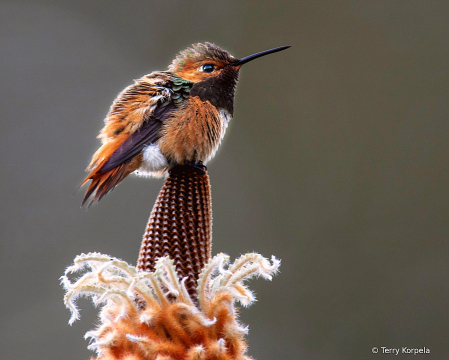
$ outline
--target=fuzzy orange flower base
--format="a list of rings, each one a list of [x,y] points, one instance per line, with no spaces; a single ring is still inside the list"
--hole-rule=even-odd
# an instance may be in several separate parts
[[[92,296],[94,303],[104,304],[100,312],[100,325],[94,330],[87,332],[85,337],[91,337],[94,341],[87,348],[97,351],[98,360],[245,360],[252,359],[244,354],[247,347],[243,337],[249,329],[239,324],[234,304],[237,299],[243,306],[248,306],[255,300],[252,292],[243,285],[243,281],[254,276],[261,276],[268,279],[279,270],[280,261],[273,257],[271,263],[260,255],[254,253],[243,255],[225,270],[229,257],[223,254],[218,254],[205,266],[198,280],[198,304],[193,303],[184,284],[186,278],[179,282],[172,260],[166,257],[157,260],[154,273],[138,272],[135,267],[117,259],[97,253],[81,254],[75,258],[74,265],[68,268],[62,281],[66,289],[65,304],[72,311],[71,324],[80,317],[74,302],[81,295]],[[91,267],[89,271],[72,284],[66,274],[80,270],[87,266]]]

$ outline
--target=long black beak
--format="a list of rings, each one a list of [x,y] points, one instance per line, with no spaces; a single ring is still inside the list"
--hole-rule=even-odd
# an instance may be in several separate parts
[[[275,48],[268,50],[267,50],[251,55],[245,57],[234,62],[229,65],[233,66],[239,66],[244,64],[257,58],[270,54],[284,50],[290,48],[290,46],[283,46]]]

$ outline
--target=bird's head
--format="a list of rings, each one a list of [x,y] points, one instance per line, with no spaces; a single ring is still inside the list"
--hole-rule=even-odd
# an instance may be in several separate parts
[[[194,84],[191,91],[191,96],[199,96],[203,101],[208,100],[215,106],[228,110],[232,115],[234,93],[240,68],[244,64],[259,57],[283,50],[289,48],[289,46],[280,47],[258,53],[239,59],[234,57],[224,50],[214,44],[206,42],[195,44],[180,53],[173,61],[168,70],[176,76],[190,81]]]
[[[182,78],[195,83],[211,78],[220,76],[224,69],[229,67],[229,65],[233,62],[237,60],[228,53],[228,52],[211,43],[207,43],[203,44],[199,43],[180,52],[169,67],[169,71]],[[233,71],[239,71],[236,67]]]

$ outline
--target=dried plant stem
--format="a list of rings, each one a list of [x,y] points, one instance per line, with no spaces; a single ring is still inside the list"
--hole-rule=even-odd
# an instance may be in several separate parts
[[[211,259],[211,236],[212,218],[209,177],[206,172],[191,166],[179,166],[171,171],[162,188],[152,211],[143,239],[137,268],[110,256],[97,253],[82,254],[76,257],[73,265],[69,267],[61,279],[67,291],[64,300],[65,304],[72,312],[70,325],[80,317],[75,301],[82,295],[91,297],[95,304],[102,304],[99,325],[84,336],[94,339],[87,349],[95,350],[100,360],[252,360],[246,353],[247,346],[244,340],[249,328],[238,322],[238,310],[235,306],[236,300],[246,307],[256,300],[254,295],[243,282],[254,276],[261,276],[269,280],[278,270],[280,261],[273,257],[271,262],[257,253],[244,254],[229,266],[229,256],[220,253]],[[87,272],[73,282],[69,278],[69,274],[87,269]]]
[[[197,280],[200,273],[211,257],[212,223],[212,214],[209,178],[206,171],[203,173],[191,166],[178,166],[171,171],[160,192],[152,211],[144,234],[137,265],[138,271],[153,272],[158,258],[167,256],[173,260],[180,280],[186,277],[185,285],[191,297],[196,297]]]

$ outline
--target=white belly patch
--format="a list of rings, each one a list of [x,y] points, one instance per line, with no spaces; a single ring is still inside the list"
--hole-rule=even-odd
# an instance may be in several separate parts
[[[141,165],[134,173],[137,175],[143,176],[162,177],[164,173],[168,166],[168,163],[165,157],[161,152],[158,144],[152,144],[145,147],[143,151],[143,156]]]

